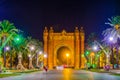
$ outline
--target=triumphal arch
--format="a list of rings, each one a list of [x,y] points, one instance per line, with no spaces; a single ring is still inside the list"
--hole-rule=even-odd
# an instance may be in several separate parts
[[[44,65],[48,66],[49,69],[52,69],[57,66],[62,65],[66,65],[70,67],[74,67],[75,69],[84,68],[85,64],[85,59],[83,53],[84,55],[84,46],[85,34],[82,26],[79,30],[78,27],[75,27],[75,28],[74,32],[68,32],[65,30],[60,31],[62,32],[55,32],[53,28],[54,27],[50,27],[50,28],[49,30],[46,26],[43,33],[44,47],[44,52],[47,56],[48,57],[44,58]]]

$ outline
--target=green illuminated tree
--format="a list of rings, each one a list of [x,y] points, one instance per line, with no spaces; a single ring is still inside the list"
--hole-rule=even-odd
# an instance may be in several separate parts
[[[85,55],[84,53],[86,59],[89,64],[90,61],[90,57],[89,57],[91,52],[93,51],[92,47],[94,46],[94,41],[99,41],[100,43],[100,40],[99,40],[97,35],[94,33],[92,33],[88,36],[87,41],[85,47],[86,45],[85,49],[86,47],[85,51]]]
[[[15,38],[12,36],[16,35],[19,30],[17,29],[16,28],[12,22],[11,24],[8,20],[4,20],[0,22],[0,42],[1,40],[0,46],[1,44],[0,51],[0,57],[3,52],[4,54],[4,67],[6,67],[6,54],[4,52],[4,50],[3,50],[6,45],[8,45],[12,44],[11,41]]]
[[[24,70],[25,69],[22,64],[23,53],[25,52],[25,48],[27,44],[26,40],[27,39],[19,35],[18,34],[16,38],[15,36],[14,44],[15,50],[17,54],[18,60],[17,69]],[[19,37],[18,38],[18,36],[19,36]]]

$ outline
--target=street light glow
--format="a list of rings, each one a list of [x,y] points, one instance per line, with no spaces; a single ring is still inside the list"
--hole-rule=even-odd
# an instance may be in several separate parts
[[[42,51],[39,51],[38,54],[42,54]]]
[[[97,46],[93,46],[93,50],[96,51],[98,50],[98,47]]]
[[[109,41],[113,41],[113,37],[109,37]]]
[[[67,52],[66,56],[69,57],[69,54]]]
[[[48,55],[44,54],[44,58],[47,58],[47,56]]]
[[[15,40],[19,41],[21,39],[18,38]]]
[[[5,48],[6,51],[9,51],[10,49],[9,45],[8,47],[7,45]]]
[[[31,46],[30,49],[32,51],[36,48],[33,46]]]
[[[31,57],[31,54],[29,54],[28,57]]]
[[[85,55],[89,55],[90,52],[88,51],[84,52],[87,54]]]

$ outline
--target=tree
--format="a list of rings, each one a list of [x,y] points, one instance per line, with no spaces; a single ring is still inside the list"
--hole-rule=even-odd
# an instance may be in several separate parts
[[[11,24],[8,20],[4,20],[0,22],[0,37],[1,43],[0,54],[1,56],[2,50],[3,50],[4,56],[4,67],[6,67],[6,53],[5,55],[3,48],[4,50],[4,48],[6,45],[7,44],[11,44],[11,40],[12,41],[14,37],[12,36],[16,35],[19,30],[17,29],[16,28],[12,22]]]
[[[17,38],[13,41],[15,42],[14,47],[15,45],[16,52],[18,56],[18,62],[17,69],[24,70],[25,69],[22,64],[22,55],[25,50],[26,44],[27,46],[26,38],[23,37],[19,35],[17,35]],[[19,36],[19,37],[18,38],[18,36]]]
[[[87,61],[88,64],[89,62],[89,67],[91,65],[92,66],[90,63],[91,58],[90,57],[91,53],[94,52],[92,48],[94,45],[94,41],[101,41],[97,38],[99,37],[94,33],[92,33],[88,36],[86,44],[85,54],[84,55]]]
[[[108,18],[108,21],[110,21],[104,24],[108,24],[113,27],[117,30],[120,28],[120,16],[113,16],[115,17]]]
[[[104,37],[103,41],[108,41],[109,37],[113,37],[114,38],[114,42],[112,43],[117,43],[118,37],[120,40],[120,16],[116,16],[114,17],[108,18],[108,21],[110,21],[104,24],[108,24],[112,27],[110,28],[106,28],[108,29],[104,30],[102,34]]]
[[[115,61],[113,59],[114,58],[113,49],[114,47],[116,47],[118,39],[120,39],[120,16],[114,16],[114,17],[108,18],[108,20],[109,22],[105,24],[109,24],[111,26],[111,28],[108,28],[107,29],[103,31],[102,35],[104,36],[104,39],[103,40],[104,42],[107,43],[108,45],[110,45],[110,43],[108,42],[110,38],[115,40],[112,40],[112,44],[111,44],[112,61]],[[117,57],[119,57],[118,55]],[[114,46],[113,46],[114,45]],[[117,53],[118,54],[118,53]],[[118,58],[117,58],[118,59]],[[118,60],[117,61],[118,61]],[[117,62],[118,63],[118,62]],[[113,64],[114,64],[114,63]]]
[[[39,40],[31,38],[32,37],[28,37],[27,40],[27,44],[26,48],[28,52],[29,62],[29,69],[32,69],[33,67],[33,62],[32,64],[33,56],[34,58],[36,54],[37,55],[37,51],[41,49],[42,45],[42,44]],[[37,56],[36,57],[37,60]],[[35,62],[35,61],[34,60],[34,62]],[[36,66],[37,66],[37,65],[36,64]]]

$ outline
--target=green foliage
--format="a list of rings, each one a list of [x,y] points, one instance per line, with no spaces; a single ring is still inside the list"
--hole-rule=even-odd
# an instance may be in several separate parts
[[[6,68],[5,67],[1,70],[4,72],[6,72]]]
[[[1,33],[4,33],[2,34],[7,33],[18,32],[18,28],[17,30],[13,23],[11,23],[7,20],[4,20],[0,22]],[[3,34],[2,36],[4,36]]]
[[[97,68],[97,65],[96,64],[92,64],[93,69],[94,68]]]
[[[0,62],[0,65],[2,65],[2,62]]]
[[[7,61],[5,62],[9,63],[9,62],[11,63],[10,66],[12,65],[16,66],[18,64],[17,60],[18,62],[18,53],[21,53],[23,60],[23,64],[26,63],[28,63],[28,53],[30,52],[27,47],[31,45],[34,45],[35,47],[35,51],[33,53],[34,55],[37,51],[38,50],[42,50],[43,44],[42,46],[42,42],[39,41],[39,40],[31,38],[32,37],[28,37],[27,39],[23,37],[20,33],[21,31],[16,28],[13,23],[12,23],[7,20],[4,20],[0,22],[0,43],[2,43],[1,47],[0,47],[0,57],[3,57],[3,54],[1,54],[2,53],[4,53],[3,50],[5,46],[10,46],[11,48],[11,50],[7,53],[6,54],[7,58],[6,56],[6,59],[3,59],[5,60],[7,59]],[[1,65],[4,63],[0,62],[0,66]]]
[[[1,78],[12,76],[16,76],[21,74],[0,74],[0,78]]]
[[[14,41],[16,45],[20,45],[21,44],[25,41],[23,37],[21,35],[17,35],[14,37]]]
[[[95,33],[91,33],[88,37],[87,42],[88,46],[91,46],[89,47],[93,46],[94,43],[93,43],[95,40],[98,41],[97,35]]]
[[[120,16],[113,16],[115,17],[108,18],[108,20],[109,22],[105,24],[108,24],[112,26],[119,25],[120,25]]]
[[[88,61],[87,66],[88,67],[92,66],[91,65]]]
[[[89,49],[88,51],[87,49],[85,52],[85,55],[89,55],[90,53]]]

